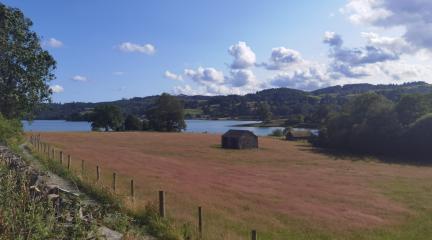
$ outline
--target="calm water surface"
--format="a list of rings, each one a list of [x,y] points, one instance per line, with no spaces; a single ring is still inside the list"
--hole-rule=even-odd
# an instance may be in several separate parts
[[[249,130],[253,132],[257,135],[264,136],[270,134],[273,130],[278,129],[284,129],[277,127],[262,128],[248,127],[234,127],[234,125],[251,123],[255,123],[255,121],[247,121],[225,120],[186,120],[187,127],[186,132],[195,132],[199,133],[203,132],[212,133],[223,133],[231,129],[238,129]],[[70,122],[62,120],[36,120],[32,122],[23,121],[24,130],[28,132],[78,132],[86,132],[91,131],[91,127],[90,123],[86,122]]]

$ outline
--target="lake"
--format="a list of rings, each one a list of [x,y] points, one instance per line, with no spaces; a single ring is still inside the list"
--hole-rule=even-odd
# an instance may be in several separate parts
[[[264,136],[270,134],[273,130],[278,129],[282,129],[284,128],[276,127],[259,128],[255,127],[234,127],[234,125],[253,123],[256,123],[256,121],[248,121],[226,120],[186,120],[187,128],[185,132],[193,132],[200,133],[204,132],[211,133],[223,133],[231,129],[236,129],[249,130],[260,136]],[[27,132],[83,132],[91,131],[91,127],[90,123],[86,122],[72,122],[61,120],[36,120],[30,123],[27,121],[23,121],[24,130]]]

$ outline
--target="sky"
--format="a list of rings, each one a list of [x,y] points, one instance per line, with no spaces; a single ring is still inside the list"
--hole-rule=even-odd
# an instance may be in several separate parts
[[[74,101],[95,102],[154,95],[164,92],[173,94],[208,95],[245,94],[270,88],[285,87],[309,91],[324,87],[354,83],[397,84],[413,81],[424,81],[432,83],[432,0],[328,0],[324,1],[252,0],[185,0],[181,1],[153,0],[142,1],[86,0],[63,1],[49,0],[0,0],[3,4],[21,9],[34,23],[32,30],[39,34],[43,47],[53,55],[57,62],[56,79],[50,82],[54,102],[70,102]]]

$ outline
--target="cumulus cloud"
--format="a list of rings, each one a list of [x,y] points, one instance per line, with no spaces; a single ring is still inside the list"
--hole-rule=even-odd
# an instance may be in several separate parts
[[[362,32],[361,34],[363,38],[367,39],[367,44],[388,50],[389,51],[399,54],[410,54],[415,52],[415,49],[407,42],[403,38],[399,37],[392,37],[380,36],[379,34],[372,32]]]
[[[49,38],[51,39],[47,39],[49,40],[45,42],[46,45],[53,48],[59,48],[63,46],[63,42],[59,40],[54,38]]]
[[[52,85],[54,86],[50,86],[50,90],[54,93],[59,93],[64,92],[64,88],[62,86],[58,85]]]
[[[267,69],[272,70],[280,70],[291,66],[296,64],[300,64],[304,62],[299,52],[295,50],[286,48],[284,47],[276,47],[278,48],[273,48],[271,54],[270,58],[269,63],[265,63],[263,64]]]
[[[151,44],[144,44],[142,45],[129,42],[124,42],[119,45],[119,49],[124,52],[134,52],[143,53],[149,55],[151,55],[155,53],[156,52],[156,48]]]
[[[325,31],[323,42],[330,45],[330,46],[335,47],[341,47],[343,43],[342,37],[334,32],[331,32],[327,31],[326,33]]]
[[[184,74],[185,78],[191,79],[195,83],[196,87],[192,87],[191,85],[187,84],[175,87],[174,91],[176,94],[199,95],[217,95],[240,94],[244,94],[255,91],[259,89],[259,83],[253,71],[249,69],[231,69],[228,75],[226,77],[223,72],[211,67],[206,68],[202,67],[195,69],[185,69]]]
[[[396,49],[390,47],[390,45],[377,36],[367,35],[371,40],[369,41],[375,41],[374,45],[366,45],[365,47],[355,48],[349,48],[343,47],[343,41],[341,36],[333,32],[326,32],[322,41],[330,46],[330,51],[329,56],[332,61],[329,68],[333,71],[332,76],[336,78],[343,77],[357,78],[366,76],[368,74],[358,68],[368,64],[398,60],[401,53],[395,51]],[[380,46],[380,44],[386,47]]]
[[[199,67],[199,68],[195,70],[191,69],[185,69],[184,72],[185,75],[190,78],[194,81],[198,83],[209,84],[221,84],[225,82],[225,78],[223,72],[215,69],[216,68],[207,68]]]
[[[233,69],[243,69],[251,67],[255,65],[256,60],[256,56],[255,54],[249,46],[244,42],[241,41],[229,47],[228,51],[230,55],[234,56],[234,60],[230,67]]]
[[[251,70],[247,69],[242,69],[238,70],[231,70],[231,75],[229,79],[229,82],[232,86],[237,87],[247,87],[254,86],[257,84],[257,80],[255,75]]]
[[[183,77],[182,76],[171,72],[167,70],[166,72],[165,70],[164,77],[172,80],[182,81],[183,79]]]
[[[79,75],[76,75],[71,78],[73,81],[83,82],[86,82],[88,80],[87,77]]]
[[[271,79],[271,85],[278,87],[283,87],[299,89],[308,90],[314,90],[318,88],[325,87],[330,85],[330,80],[327,75],[326,69],[319,66],[309,65],[308,67],[301,69],[296,70],[292,72],[281,72]]]
[[[347,15],[352,22],[360,24],[367,24],[384,28],[403,27],[405,30],[403,37],[407,42],[419,49],[426,48],[430,50],[432,47],[432,1],[426,0],[350,0],[346,6],[340,10]]]

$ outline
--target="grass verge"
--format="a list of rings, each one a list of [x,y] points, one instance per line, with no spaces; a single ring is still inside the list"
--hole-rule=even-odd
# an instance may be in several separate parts
[[[64,167],[61,163],[54,161],[39,153],[30,146],[25,147],[31,152],[33,156],[39,160],[46,169],[72,182],[78,186],[80,190],[98,202],[103,207],[100,218],[104,224],[118,231],[125,233],[128,239],[140,239],[142,236],[150,234],[158,239],[171,240],[197,239],[197,235],[193,229],[187,225],[175,226],[170,218],[161,218],[158,213],[157,206],[153,203],[148,203],[144,209],[133,209],[130,204],[119,197],[112,191],[108,188],[100,184],[93,182],[85,177],[75,174]]]

